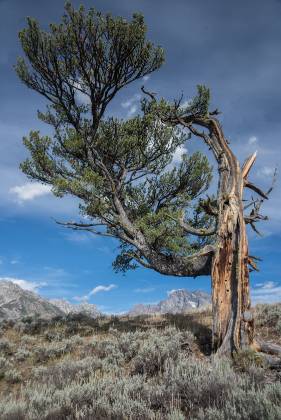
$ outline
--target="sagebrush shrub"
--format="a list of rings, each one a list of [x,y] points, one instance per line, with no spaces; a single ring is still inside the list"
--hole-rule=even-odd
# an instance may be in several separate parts
[[[45,325],[38,319],[34,325],[32,319],[27,319],[24,325],[32,326],[31,331],[38,331],[33,336],[27,335],[22,336],[18,348],[11,341],[8,353],[0,355],[0,376],[5,386],[18,391],[19,386],[14,384],[21,380],[20,371],[26,376],[25,362],[29,371],[31,363],[37,362],[21,390],[2,398],[0,402],[0,420],[84,420],[88,419],[109,420],[181,420],[185,419],[198,420],[249,420],[280,420],[281,384],[269,385],[266,370],[256,362],[256,354],[251,352],[240,354],[234,363],[226,359],[212,360],[202,355],[198,357],[199,349],[191,332],[160,324],[162,328],[153,328],[141,318],[142,328],[134,331],[126,331],[130,328],[135,329],[135,320],[129,320],[127,324],[115,318],[109,321],[94,320],[97,329],[100,321],[101,326],[90,339],[81,336],[81,328],[88,328],[86,323],[91,322],[84,317],[79,321],[73,316],[68,322],[61,319],[48,321]],[[68,327],[76,334],[68,336]],[[19,341],[20,336],[11,334],[11,337]],[[20,370],[16,367],[20,362]]]
[[[6,381],[12,384],[16,383],[21,382],[22,378],[22,376],[20,372],[17,369],[13,368],[15,369],[10,369],[5,372],[4,376]]]
[[[24,348],[18,348],[17,352],[14,355],[14,357],[17,361],[22,362],[24,361],[32,355],[32,352]]]
[[[6,338],[1,338],[0,341],[0,354],[3,353],[1,354],[7,355],[12,354],[12,345],[10,341]]]

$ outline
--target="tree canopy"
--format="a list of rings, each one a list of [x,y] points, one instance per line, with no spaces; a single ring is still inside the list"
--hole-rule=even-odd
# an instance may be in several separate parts
[[[50,185],[57,196],[70,194],[80,199],[80,211],[88,220],[64,223],[66,227],[89,231],[98,235],[114,237],[120,240],[120,253],[113,265],[118,271],[133,268],[140,264],[166,274],[195,276],[210,273],[210,251],[215,222],[210,214],[204,210],[204,202],[200,197],[208,189],[212,176],[212,170],[206,157],[199,152],[189,155],[183,153],[181,163],[173,165],[173,156],[178,147],[184,144],[190,137],[184,130],[164,121],[159,115],[166,115],[176,109],[178,115],[204,116],[208,114],[210,91],[203,86],[198,86],[198,93],[188,105],[183,107],[180,102],[171,105],[163,99],[156,101],[153,95],[143,89],[139,115],[126,119],[118,119],[105,113],[111,101],[120,89],[160,68],[164,61],[163,49],[146,40],[146,28],[142,14],[134,14],[130,22],[122,18],[104,15],[91,8],[87,13],[82,6],[76,11],[68,2],[61,23],[50,25],[49,31],[43,31],[35,20],[28,18],[27,27],[18,34],[27,59],[20,58],[16,66],[17,74],[26,85],[47,98],[49,103],[45,112],[38,112],[38,118],[53,127],[53,137],[43,136],[37,131],[33,131],[23,140],[31,156],[20,167],[29,177]]]

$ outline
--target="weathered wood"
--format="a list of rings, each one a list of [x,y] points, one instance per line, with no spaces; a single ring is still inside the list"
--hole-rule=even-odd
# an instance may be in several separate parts
[[[256,338],[253,343],[254,348],[258,351],[281,357],[281,346],[273,343],[267,342],[264,341],[258,338]]]
[[[248,244],[242,204],[244,184],[244,177],[247,176],[256,158],[256,154],[252,155],[245,163],[242,170],[237,159],[230,149],[219,124],[215,119],[211,119],[210,127],[215,150],[221,149],[220,153],[219,170],[220,179],[218,195],[218,200],[219,209],[218,214],[217,249],[212,262],[212,292],[213,314],[213,348],[221,354],[235,352],[252,344],[254,335],[254,324],[250,309],[249,277],[248,260]]]

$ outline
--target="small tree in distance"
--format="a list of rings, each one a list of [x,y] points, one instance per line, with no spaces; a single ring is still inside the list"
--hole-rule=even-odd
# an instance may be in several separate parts
[[[170,103],[143,89],[140,115],[126,120],[105,116],[108,106],[120,89],[160,68],[164,61],[163,50],[146,41],[146,28],[142,14],[135,14],[130,22],[123,19],[101,14],[92,9],[86,12],[82,6],[76,11],[68,2],[65,7],[66,12],[60,24],[52,24],[48,32],[41,30],[37,22],[29,17],[27,28],[21,31],[19,37],[28,62],[20,58],[16,66],[17,74],[25,84],[45,97],[49,103],[46,112],[38,112],[38,118],[54,127],[54,137],[42,136],[36,130],[23,140],[30,153],[30,158],[21,165],[22,170],[31,178],[52,186],[57,197],[69,194],[80,198],[80,212],[88,218],[87,222],[63,222],[69,228],[89,231],[97,235],[117,238],[120,242],[120,253],[114,263],[115,269],[124,271],[141,265],[166,275],[193,277],[211,274],[213,313],[213,348],[221,353],[231,353],[245,347],[254,345],[254,325],[250,307],[249,282],[249,267],[256,268],[255,257],[249,256],[245,224],[249,223],[256,231],[255,222],[266,218],[259,213],[261,203],[269,196],[248,180],[248,175],[256,157],[255,153],[241,166],[230,148],[217,117],[218,112],[209,110],[210,92],[205,86],[198,86],[198,93],[186,107],[179,101]],[[213,154],[218,164],[219,182],[216,196],[202,198],[212,180],[212,170],[206,157],[198,152],[189,156],[184,153],[179,165],[172,165],[174,153],[190,136],[203,140]],[[261,197],[248,203],[249,215],[244,216],[243,190],[246,186]],[[81,103],[81,94],[87,99]]]

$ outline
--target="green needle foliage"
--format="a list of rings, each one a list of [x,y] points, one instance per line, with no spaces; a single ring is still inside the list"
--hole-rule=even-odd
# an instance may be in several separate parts
[[[89,223],[66,223],[66,227],[89,231],[99,235],[110,236],[120,240],[120,254],[114,263],[116,269],[136,268],[136,262],[163,272],[156,263],[157,257],[169,263],[168,258],[187,258],[211,240],[205,238],[195,241],[176,220],[183,215],[192,227],[209,228],[214,222],[201,210],[198,199],[208,189],[212,172],[206,157],[199,153],[191,155],[183,154],[181,162],[177,165],[173,164],[174,152],[190,138],[182,130],[165,124],[159,117],[160,113],[172,112],[172,107],[163,100],[157,103],[144,97],[140,104],[140,115],[126,120],[104,116],[108,106],[120,89],[160,68],[164,61],[163,49],[146,40],[146,28],[142,14],[134,14],[130,23],[122,18],[102,14],[93,9],[86,11],[81,6],[77,11],[67,2],[61,24],[50,24],[49,31],[43,31],[35,20],[28,18],[26,28],[20,32],[19,36],[26,59],[20,58],[16,66],[17,74],[25,84],[45,97],[49,102],[46,112],[38,112],[39,119],[52,126],[54,133],[52,137],[40,135],[39,131],[31,131],[24,143],[31,156],[20,167],[28,177],[52,186],[54,194],[61,197],[68,193],[80,199],[80,210]],[[197,96],[182,112],[203,116],[208,114],[209,90],[199,85]]]

